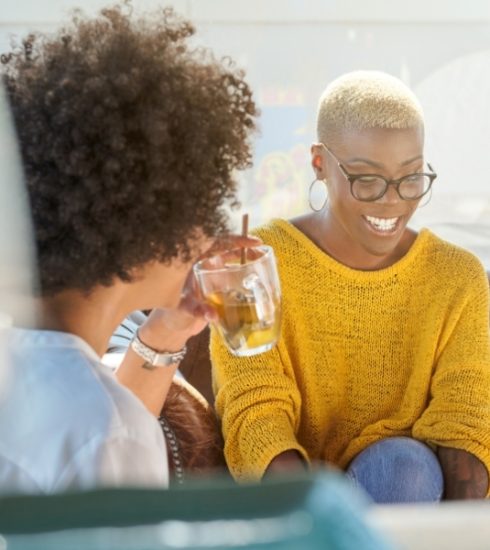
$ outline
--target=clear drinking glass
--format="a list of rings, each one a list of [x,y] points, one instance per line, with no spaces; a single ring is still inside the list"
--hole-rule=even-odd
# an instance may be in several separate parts
[[[257,247],[233,250],[199,261],[194,267],[194,272],[204,298],[217,312],[218,319],[215,325],[231,353],[237,356],[251,356],[270,350],[276,343],[279,337],[281,317],[281,298],[280,285],[273,248],[263,245]]]

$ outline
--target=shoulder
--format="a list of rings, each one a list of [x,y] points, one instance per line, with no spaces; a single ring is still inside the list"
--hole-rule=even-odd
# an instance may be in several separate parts
[[[288,255],[292,255],[296,256],[304,252],[307,245],[307,239],[296,227],[287,220],[276,218],[254,229],[252,233],[260,238],[265,244],[274,248],[275,253],[279,256]]]
[[[10,391],[2,402],[2,413],[0,417],[0,481],[9,467],[7,463],[18,465],[17,476],[21,471],[28,472],[38,490],[49,492],[71,487],[80,488],[99,484],[121,472],[132,472],[136,458],[143,464],[150,460],[154,466],[153,471],[165,461],[161,454],[166,451],[163,435],[157,421],[136,397],[119,383],[110,369],[100,364],[95,353],[74,338],[57,334],[14,330],[8,346],[15,348],[10,379]],[[16,430],[11,430],[11,418],[16,418]],[[26,479],[17,488],[27,487]]]
[[[251,232],[259,237],[263,240],[265,244],[270,244],[270,241],[281,239],[287,237],[288,232],[286,228],[288,223],[285,219],[275,218],[253,229]]]
[[[59,438],[70,442],[70,448],[75,449],[100,433],[101,437],[113,431],[133,426],[135,431],[158,431],[158,423],[134,394],[118,382],[112,369],[102,364],[94,351],[74,336],[48,332],[12,329],[9,344],[9,354],[12,359],[11,388],[8,398],[3,403],[3,407],[18,407],[23,395],[29,395],[28,414],[27,410],[18,419],[32,429],[30,422],[34,416],[37,422],[35,433],[40,442],[54,429]],[[4,419],[0,417],[0,428]]]
[[[454,286],[460,289],[472,287],[488,290],[488,276],[482,263],[478,257],[470,251],[443,239],[426,229],[422,233],[423,239],[423,243],[420,256],[422,259],[422,264],[428,274],[437,278],[438,281],[444,281],[447,287]]]
[[[453,243],[445,240],[433,233],[429,230],[425,228],[424,232],[425,242],[424,250],[426,254],[433,262],[437,263],[438,267],[444,271],[450,271],[456,273],[481,273],[485,271],[480,259],[470,251]]]

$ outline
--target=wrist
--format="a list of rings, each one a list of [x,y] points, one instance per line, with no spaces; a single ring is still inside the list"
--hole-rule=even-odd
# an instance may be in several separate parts
[[[139,336],[139,331],[137,331],[132,340],[130,346],[132,350],[144,360],[143,367],[152,370],[158,367],[176,367],[182,360],[185,356],[187,350],[185,345],[180,351],[175,352],[168,350],[158,350],[150,347],[144,343],[142,341]]]
[[[299,471],[305,471],[308,469],[308,465],[302,456],[297,450],[292,449],[283,452],[276,456],[268,465],[264,474],[264,477],[272,474],[281,474]]]
[[[149,322],[145,322],[138,330],[139,339],[147,346],[157,351],[174,352],[178,352],[184,347],[188,337],[187,335],[171,330],[162,323],[158,327],[152,326]]]

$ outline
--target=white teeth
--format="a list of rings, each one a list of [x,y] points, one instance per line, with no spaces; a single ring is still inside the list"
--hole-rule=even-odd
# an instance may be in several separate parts
[[[399,218],[379,218],[368,216],[366,216],[366,220],[376,229],[379,231],[383,231],[390,232],[395,228]]]

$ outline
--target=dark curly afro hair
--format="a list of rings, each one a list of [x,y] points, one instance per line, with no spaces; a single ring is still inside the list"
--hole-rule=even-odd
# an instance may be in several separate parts
[[[69,24],[55,36],[31,35],[9,53],[2,56],[3,78],[10,101],[19,138],[34,223],[42,295],[52,295],[66,289],[89,291],[97,285],[110,285],[114,278],[131,281],[133,269],[151,261],[170,262],[173,258],[193,259],[197,234],[215,237],[227,230],[226,205],[237,206],[234,171],[251,165],[250,137],[255,128],[256,107],[242,73],[230,60],[216,60],[209,51],[186,44],[194,31],[190,23],[177,17],[169,8],[142,19],[133,18],[131,5],[124,3],[101,11],[97,18],[89,19],[77,11]]]

